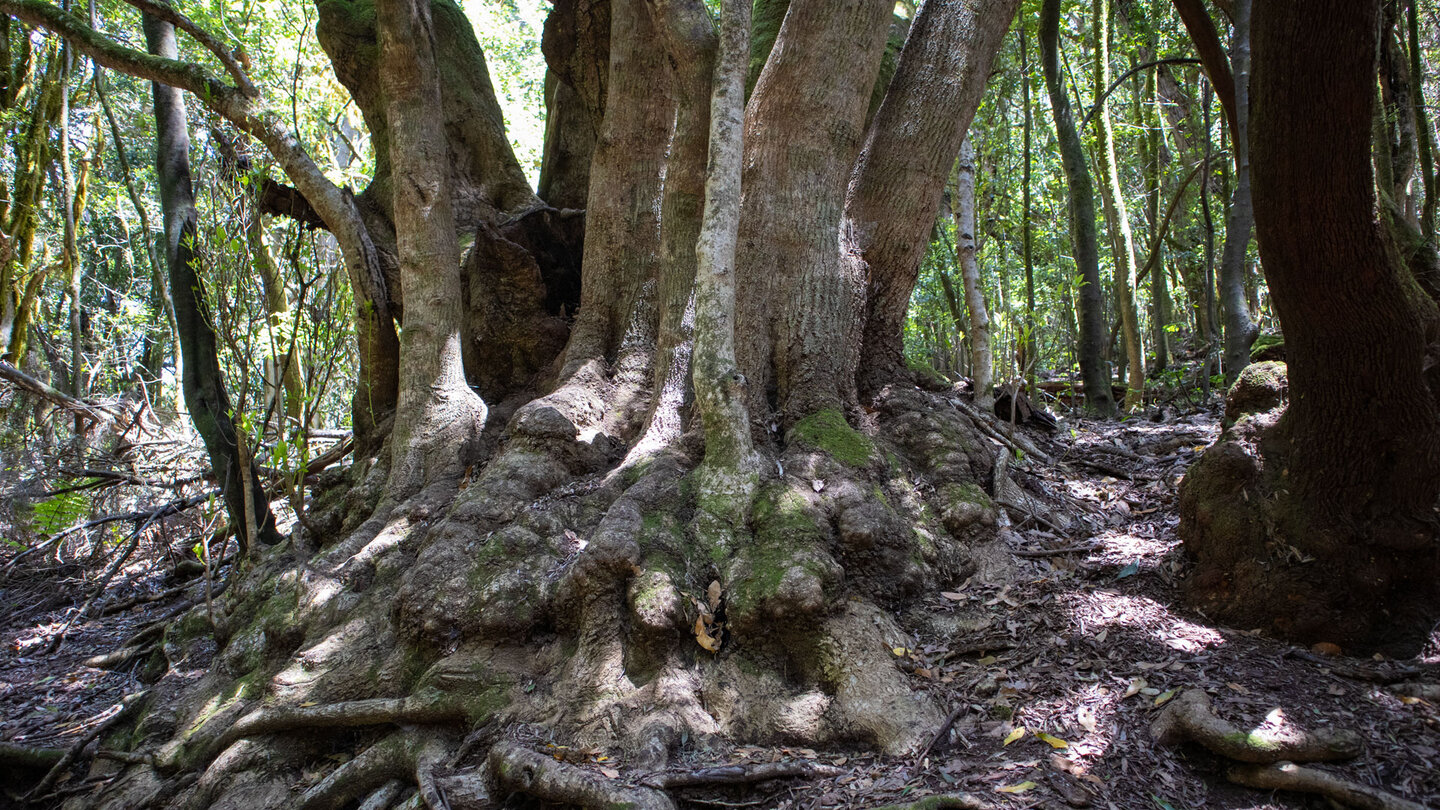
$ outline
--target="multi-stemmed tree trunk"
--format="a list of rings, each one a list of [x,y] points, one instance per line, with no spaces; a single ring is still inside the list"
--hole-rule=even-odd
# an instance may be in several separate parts
[[[1104,359],[1106,334],[1094,206],[1094,188],[1083,147],[1076,129],[1069,96],[1062,77],[1059,44],[1060,0],[1045,0],[1040,15],[1040,40],[1043,69],[1067,184],[1072,248],[1081,284],[1076,292],[1079,322],[1078,355],[1087,410],[1102,417],[1113,416],[1116,410],[1108,365]]]
[[[1286,336],[1289,408],[1244,418],[1207,452],[1182,489],[1182,537],[1199,562],[1190,580],[1190,595],[1222,620],[1241,626],[1262,627],[1304,641],[1329,641],[1356,648],[1414,652],[1428,638],[1440,606],[1435,505],[1440,489],[1440,427],[1434,395],[1426,383],[1428,341],[1437,326],[1437,308],[1406,270],[1378,219],[1371,155],[1376,69],[1376,33],[1380,2],[1275,0],[1256,6],[1252,144],[1257,234],[1273,302]]]
[[[182,62],[139,59],[36,0],[0,0],[0,9],[65,33],[102,61],[183,86],[263,141],[341,244],[358,296],[386,309],[371,325],[404,324],[395,358],[397,401],[388,467],[310,514],[303,567],[290,554],[266,556],[231,589],[220,647],[202,680],[178,687],[176,736],[114,785],[120,805],[160,779],[188,807],[257,796],[256,805],[334,806],[357,802],[395,775],[432,783],[434,761],[479,724],[542,723],[580,744],[622,745],[643,765],[659,768],[682,741],[716,737],[913,750],[930,738],[945,716],[896,666],[892,649],[906,641],[892,608],[977,572],[973,546],[993,538],[994,451],[966,415],[914,386],[899,364],[901,315],[949,173],[1016,0],[938,0],[923,7],[867,132],[892,6],[878,0],[791,0],[745,107],[746,2],[726,2],[720,38],[699,0],[558,4],[545,53],[569,56],[551,64],[597,132],[588,178],[584,272],[577,313],[553,261],[574,215],[505,193],[508,160],[486,151],[484,104],[439,80],[459,58],[477,78],[484,57],[457,42],[448,0],[380,0],[371,18],[366,0],[326,0],[323,37],[386,154],[379,181],[355,200],[318,179],[295,140],[259,112],[257,97]],[[352,742],[357,756],[295,801],[292,774],[334,737],[276,732],[338,725],[366,727]],[[493,745],[489,770],[503,787],[559,798],[508,743]],[[567,344],[526,342],[525,312],[552,327],[575,315]],[[593,786],[584,804],[628,802],[639,789]],[[889,370],[861,365],[862,346],[881,347]],[[456,233],[477,234],[462,273]],[[499,312],[505,328],[471,325],[477,312]],[[597,43],[608,42],[603,83],[595,81]],[[174,643],[190,645],[196,628],[179,622]],[[579,172],[553,186],[573,198]],[[488,410],[465,384],[495,393]],[[585,147],[557,137],[558,153]],[[193,784],[173,772],[204,772]]]
[[[1103,95],[1110,87],[1109,47],[1110,31],[1110,3],[1106,0],[1093,0],[1092,8],[1095,37],[1094,76],[1098,109],[1096,116],[1099,141],[1097,148],[1097,161],[1101,177],[1102,202],[1113,246],[1115,294],[1121,320],[1121,332],[1127,372],[1124,405],[1125,411],[1132,411],[1143,405],[1145,370],[1143,345],[1141,341],[1135,293],[1137,271],[1133,233],[1115,156],[1113,127]]]
[[[183,392],[189,414],[209,453],[214,474],[218,479],[235,534],[244,545],[254,538],[268,545],[280,541],[274,518],[260,483],[253,458],[242,451],[218,356],[216,337],[209,315],[197,254],[194,250],[197,222],[189,163],[190,140],[182,95],[178,89],[156,82],[153,87],[156,124],[156,167],[165,231],[165,248],[183,363]],[[144,19],[145,37],[152,54],[173,59],[177,50],[174,25],[147,15]]]

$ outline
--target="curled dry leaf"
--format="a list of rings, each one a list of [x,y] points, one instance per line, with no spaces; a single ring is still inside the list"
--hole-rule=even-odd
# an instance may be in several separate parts
[[[712,580],[707,589],[707,598],[709,610],[712,614],[718,609],[722,593],[722,587],[717,580]]]

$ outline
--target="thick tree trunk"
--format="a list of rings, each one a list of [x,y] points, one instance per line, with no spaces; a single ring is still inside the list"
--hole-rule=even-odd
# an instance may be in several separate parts
[[[1018,7],[1016,0],[935,0],[923,4],[911,28],[890,86],[870,128],[846,198],[845,231],[857,250],[843,259],[860,265],[853,271],[867,280],[860,388],[870,393],[901,375],[904,370],[902,332],[907,309],[949,173],[978,105],[992,64]]]
[[[1079,311],[1079,340],[1078,353],[1087,410],[1102,417],[1114,416],[1116,409],[1110,382],[1110,370],[1104,359],[1106,335],[1094,207],[1094,189],[1082,145],[1076,130],[1068,93],[1065,88],[1061,69],[1059,45],[1060,0],[1045,0],[1041,10],[1040,35],[1042,62],[1064,169],[1067,181],[1072,249],[1082,283],[1076,294]]]
[[[971,139],[967,136],[963,142],[959,153],[956,188],[952,212],[956,228],[956,250],[962,275],[971,343],[972,375],[976,407],[987,412],[994,406],[994,374],[990,332],[990,320],[981,284],[977,244],[975,236],[975,156]]]
[[[1375,42],[1380,1],[1271,0],[1256,7],[1253,111],[1254,191],[1257,231],[1272,299],[1286,336],[1290,396],[1284,416],[1237,424],[1258,431],[1258,458],[1240,441],[1221,441],[1188,476],[1182,496],[1182,537],[1200,562],[1191,580],[1191,596],[1231,623],[1264,627],[1300,640],[1413,652],[1425,641],[1440,610],[1435,504],[1440,488],[1440,429],[1434,397],[1424,382],[1427,340],[1437,324],[1436,308],[1402,268],[1378,221],[1371,160],[1371,121],[1375,96]]]
[[[776,409],[784,426],[821,411],[838,411],[856,402],[855,379],[859,350],[859,312],[864,300],[864,281],[854,262],[842,262],[838,242],[846,186],[859,145],[866,108],[883,50],[891,6],[880,0],[848,0],[838,5],[810,0],[793,0],[778,36],[788,47],[773,49],[746,110],[744,195],[737,282],[737,333],[752,336],[737,347],[740,367],[748,380],[751,416],[765,424]],[[841,237],[858,250],[857,235],[848,229]],[[776,407],[767,400],[767,387],[776,386]]]
[[[1161,208],[1162,179],[1164,175],[1165,152],[1160,97],[1158,93],[1158,78],[1154,72],[1147,77],[1142,119],[1149,129],[1146,152],[1147,202],[1147,214],[1152,233],[1152,255],[1149,259],[1152,315],[1152,330],[1156,370],[1163,370],[1168,367],[1170,360],[1170,338],[1171,302],[1165,263],[1164,233],[1169,220],[1168,212],[1162,223]],[[1184,188],[1176,192],[1177,196],[1183,196]]]
[[[460,255],[451,200],[452,166],[445,132],[435,111],[441,107],[441,91],[432,44],[436,41],[429,0],[377,0],[376,25],[379,34],[381,88],[386,99],[386,120],[394,178],[393,199],[402,287],[406,308],[400,351],[401,382],[391,442],[391,464],[385,499],[399,501],[432,484],[455,485],[464,473],[486,418],[486,406],[465,381],[461,351]]]
[[[1143,345],[1141,340],[1135,294],[1137,271],[1133,236],[1128,210],[1116,163],[1113,128],[1105,100],[1100,96],[1111,85],[1109,64],[1110,0],[1093,0],[1092,8],[1095,39],[1094,76],[1097,96],[1098,162],[1104,211],[1110,227],[1114,249],[1114,286],[1121,322],[1121,331],[1127,370],[1127,379],[1124,409],[1132,412],[1143,405],[1145,371]]]
[[[163,209],[171,290],[177,291],[174,301],[183,361],[183,390],[188,411],[207,448],[214,473],[221,486],[231,522],[242,542],[252,537],[271,545],[280,539],[252,458],[241,454],[232,409],[219,364],[216,341],[193,248],[197,221],[189,167],[189,134],[180,90],[155,82],[153,86],[157,137],[157,175]],[[171,59],[177,54],[174,27],[147,15],[144,19],[145,36],[151,52]]]
[[[1031,92],[1029,50],[1026,33],[1026,25],[1020,25],[1019,45],[1021,53],[1023,123],[1022,218],[1022,257],[1025,271],[1026,297],[1025,323],[1019,350],[1021,371],[1025,377],[1028,391],[1034,394],[1039,361],[1035,298],[1036,293],[1033,253],[1033,232],[1031,190],[1033,155],[1033,116],[1031,106]]]

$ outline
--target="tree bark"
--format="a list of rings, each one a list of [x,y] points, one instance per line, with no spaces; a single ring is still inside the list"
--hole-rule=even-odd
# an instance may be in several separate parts
[[[380,80],[386,103],[386,120],[394,178],[394,210],[405,317],[400,343],[401,384],[391,441],[391,465],[386,490],[386,499],[398,502],[430,485],[454,485],[464,473],[486,418],[486,406],[465,382],[461,352],[460,254],[451,202],[451,171],[449,147],[440,117],[441,92],[432,45],[436,40],[429,0],[377,0],[376,25],[380,46]]]
[[[952,212],[956,228],[956,250],[962,274],[971,341],[972,375],[976,407],[987,412],[994,406],[994,373],[990,334],[990,320],[981,284],[977,244],[975,236],[975,155],[971,139],[967,136],[962,144],[958,160],[956,190]]]
[[[860,363],[862,392],[872,392],[901,375],[904,369],[902,332],[907,309],[949,174],[977,107],[995,57],[1018,7],[1016,0],[934,0],[923,5],[912,24],[895,75],[870,128],[847,194],[844,229],[855,241],[855,252],[844,258],[859,265],[852,271],[866,280],[865,319]]]
[[[793,0],[746,110],[745,161],[737,284],[737,333],[752,336],[737,347],[737,359],[748,382],[750,415],[764,424],[776,409],[784,426],[821,411],[839,411],[857,400],[855,389],[864,283],[853,262],[842,262],[838,243],[846,186],[860,143],[865,113],[887,34],[885,22],[892,6],[880,0],[846,0],[838,5],[810,0]],[[858,251],[857,235],[849,228],[841,237]],[[772,407],[765,394],[775,384],[778,409]]]
[[[1109,52],[1110,26],[1110,0],[1093,0],[1092,8],[1095,37],[1094,78],[1097,94],[1098,161],[1104,212],[1109,223],[1114,249],[1114,287],[1121,320],[1121,332],[1127,367],[1127,381],[1124,407],[1126,411],[1134,411],[1143,405],[1145,371],[1143,345],[1141,341],[1135,296],[1136,278],[1136,264],[1133,233],[1115,158],[1113,126],[1104,98],[1098,97],[1110,84]]]
[[[1060,0],[1045,0],[1041,10],[1040,37],[1043,68],[1067,183],[1072,247],[1081,282],[1076,294],[1079,311],[1079,360],[1087,411],[1102,417],[1114,416],[1116,409],[1110,382],[1110,371],[1104,359],[1106,336],[1094,209],[1094,188],[1080,139],[1075,127],[1069,96],[1064,86],[1061,70],[1059,44]]]
[[[157,137],[157,174],[166,233],[166,253],[175,308],[183,361],[183,388],[186,404],[198,433],[203,439],[222,490],[231,521],[243,543],[251,536],[268,545],[280,541],[275,521],[261,487],[245,485],[259,478],[253,458],[241,455],[233,412],[219,364],[215,333],[209,319],[202,278],[197,273],[198,258],[194,252],[197,221],[189,167],[189,135],[181,92],[176,88],[155,82],[153,86]],[[174,26],[146,15],[143,22],[147,44],[152,53],[172,60],[177,53]]]
[[[1249,96],[1250,74],[1250,0],[1236,0],[1232,57],[1235,100],[1233,121],[1236,183],[1226,224],[1226,234],[1219,275],[1220,298],[1224,315],[1224,365],[1227,385],[1231,384],[1250,361],[1250,349],[1258,335],[1259,329],[1250,312],[1245,281],[1249,270],[1247,258],[1254,218],[1251,190],[1250,144],[1248,135],[1250,110]]]
[[[1216,603],[1218,615],[1247,626],[1264,626],[1289,637],[1403,654],[1424,644],[1440,608],[1435,504],[1440,488],[1440,427],[1434,397],[1425,384],[1427,337],[1437,326],[1437,310],[1404,270],[1379,221],[1371,158],[1379,0],[1273,0],[1257,5],[1254,21],[1255,59],[1253,106],[1254,193],[1257,233],[1274,305],[1285,333],[1289,376],[1289,408],[1259,442],[1260,456],[1239,481],[1251,491],[1242,500],[1223,474],[1236,449],[1233,443],[1208,452],[1182,493],[1182,537],[1199,559],[1191,596]]]
[[[1033,396],[1036,389],[1036,373],[1039,360],[1035,297],[1031,187],[1033,156],[1033,117],[1031,105],[1031,90],[1029,52],[1025,25],[1022,21],[1019,32],[1019,45],[1021,52],[1023,128],[1022,211],[1022,250],[1026,284],[1026,308],[1024,332],[1020,343],[1021,373],[1025,376],[1027,388]]]

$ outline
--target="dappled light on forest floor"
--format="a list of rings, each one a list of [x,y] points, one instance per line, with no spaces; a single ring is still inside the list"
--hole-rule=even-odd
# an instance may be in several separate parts
[[[1002,534],[1013,557],[1014,575],[1005,581],[971,580],[926,598],[902,617],[906,638],[889,653],[914,689],[929,696],[951,716],[949,726],[921,755],[886,757],[862,748],[734,746],[699,738],[683,741],[668,772],[726,765],[734,776],[771,764],[809,775],[798,781],[695,782],[695,786],[670,789],[682,808],[726,805],[823,810],[866,807],[964,790],[997,807],[1031,807],[1046,802],[1131,809],[1308,807],[1296,794],[1259,794],[1225,783],[1222,759],[1194,745],[1161,746],[1149,728],[1185,690],[1204,689],[1217,714],[1255,737],[1292,737],[1306,730],[1338,728],[1360,735],[1366,750],[1357,758],[1324,767],[1337,776],[1424,801],[1440,798],[1440,776],[1431,765],[1440,754],[1440,711],[1435,704],[1356,679],[1367,663],[1288,655],[1289,647],[1240,629],[1219,627],[1177,605],[1176,588],[1187,566],[1174,535],[1174,498],[1168,480],[1177,462],[1213,433],[1213,421],[1192,419],[1178,424],[1085,423],[1047,448],[1074,461],[1085,446],[1114,470],[1081,474],[1027,463],[1014,472],[1034,492],[1064,493],[1071,527],[1062,533],[1057,511],[1044,524],[1012,510]],[[63,749],[114,714],[121,694],[137,690],[140,660],[116,671],[83,667],[82,660],[112,647],[152,618],[166,616],[171,602],[157,601],[77,624],[59,655],[36,654],[64,622],[64,610],[32,596],[33,611],[12,611],[4,632],[8,654],[0,672],[0,733],[10,744]],[[364,645],[365,622],[343,623],[301,651],[269,683],[276,700],[305,708],[324,696],[310,693],[324,672]],[[541,752],[608,781],[638,778],[625,750],[571,746],[528,725]],[[777,723],[799,729],[815,728],[834,697],[803,690],[778,707]],[[164,588],[166,583],[142,573],[160,562],[152,557],[114,590],[113,601]],[[345,760],[337,759],[308,767],[303,778],[314,788]],[[202,715],[219,715],[241,697],[235,692],[216,694]],[[38,572],[8,591],[18,601],[41,592]],[[627,664],[617,657],[602,667],[619,674]],[[576,536],[567,556],[587,542]]]

